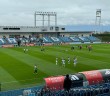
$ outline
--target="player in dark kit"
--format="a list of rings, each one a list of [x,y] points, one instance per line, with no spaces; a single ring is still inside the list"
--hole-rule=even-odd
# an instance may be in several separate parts
[[[74,50],[74,46],[72,46],[71,48],[72,52]]]
[[[34,69],[34,73],[37,74],[37,66],[35,64]]]

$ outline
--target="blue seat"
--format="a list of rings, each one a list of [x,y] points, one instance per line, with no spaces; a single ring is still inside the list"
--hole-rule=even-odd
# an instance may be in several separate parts
[[[35,93],[31,93],[27,96],[35,96]]]

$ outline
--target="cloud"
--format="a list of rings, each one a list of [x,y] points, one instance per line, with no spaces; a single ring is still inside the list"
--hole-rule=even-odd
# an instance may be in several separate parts
[[[102,23],[105,24],[110,24],[110,15],[109,17],[110,11],[109,13],[110,8],[109,3],[110,5],[110,0],[1,0],[0,3],[0,25],[10,25],[17,26],[15,25],[23,26],[21,25],[33,26],[34,24],[34,13],[35,11],[52,12],[57,12],[58,16],[58,25],[66,25],[83,24],[93,24],[95,23],[96,13],[96,9],[101,9],[102,11],[101,17],[102,19]],[[54,20],[54,18],[51,19]],[[39,24],[41,24],[40,22]],[[53,22],[52,23],[53,25]]]

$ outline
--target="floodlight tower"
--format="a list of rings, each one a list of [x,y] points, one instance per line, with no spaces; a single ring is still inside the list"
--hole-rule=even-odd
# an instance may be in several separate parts
[[[36,11],[34,14],[34,24],[36,28]]]
[[[100,31],[99,28],[100,30],[101,20],[101,9],[97,9],[96,11],[96,15],[95,26],[96,27],[95,32]],[[97,28],[98,28],[98,29],[97,30]]]
[[[48,27],[50,27],[50,22],[54,20],[50,20],[52,19],[50,17],[54,16],[55,17],[54,22],[55,22],[55,26],[57,26],[57,13],[55,12],[35,12],[34,17],[34,21],[35,25],[34,23],[35,27],[36,27],[36,21],[41,21],[42,23],[43,28],[45,25],[45,21],[49,22],[48,23]],[[41,20],[37,20],[36,17],[38,15],[39,15],[43,18]],[[48,20],[45,19],[46,16]]]

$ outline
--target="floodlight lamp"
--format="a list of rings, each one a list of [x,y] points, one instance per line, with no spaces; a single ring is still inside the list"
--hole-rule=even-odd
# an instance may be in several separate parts
[[[101,12],[101,9],[97,9],[97,12]]]

